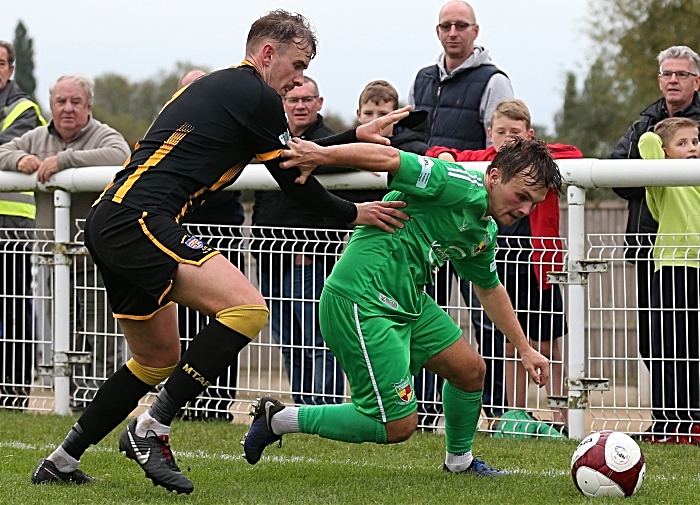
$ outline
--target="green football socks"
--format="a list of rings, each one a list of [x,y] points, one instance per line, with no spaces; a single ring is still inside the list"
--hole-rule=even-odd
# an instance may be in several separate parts
[[[352,443],[373,442],[380,444],[387,444],[387,434],[384,424],[368,416],[357,411],[352,403],[343,403],[345,404],[331,405],[303,406],[299,408],[298,417],[300,432],[310,434],[316,434],[323,438]]]
[[[445,380],[442,393],[443,406],[445,421],[446,451],[453,454],[462,454],[471,451],[474,438],[476,431],[482,404],[482,391],[472,392],[465,392],[458,389]]]

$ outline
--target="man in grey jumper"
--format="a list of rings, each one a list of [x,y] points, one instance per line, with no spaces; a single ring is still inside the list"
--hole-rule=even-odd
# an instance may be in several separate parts
[[[7,143],[0,146],[0,170],[22,172],[28,174],[36,173],[38,182],[48,182],[52,175],[67,168],[98,166],[121,166],[130,154],[130,150],[122,135],[110,127],[92,118],[93,86],[92,80],[82,75],[63,75],[50,88],[50,104],[52,119],[47,126],[38,127]],[[104,335],[117,332],[103,289],[93,289],[104,285],[89,256],[76,256],[77,286],[85,288],[77,290],[75,300],[70,303],[77,315],[70,320],[75,321],[73,350],[92,350],[93,366],[76,368],[72,387],[74,408],[81,409],[91,400],[100,384],[92,378],[104,378],[111,374],[124,363],[123,341]],[[53,193],[36,192],[37,228],[52,228],[54,220]],[[85,218],[90,207],[97,197],[97,193],[74,193],[71,199],[71,223]],[[74,227],[72,236],[78,231]]]

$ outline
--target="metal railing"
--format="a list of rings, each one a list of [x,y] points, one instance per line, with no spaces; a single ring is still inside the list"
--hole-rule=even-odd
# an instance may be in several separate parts
[[[561,343],[562,358],[551,362],[564,368],[563,378],[550,391],[552,399],[529,383],[518,404],[547,421],[563,407],[567,410],[570,436],[581,439],[587,431],[610,428],[633,433],[642,432],[651,422],[652,379],[647,362],[663,361],[653,357],[643,360],[638,351],[640,312],[635,267],[624,260],[626,211],[619,205],[606,209],[586,206],[585,189],[595,187],[658,185],[700,185],[696,160],[631,161],[582,159],[558,162],[567,182],[567,205],[562,214],[564,230],[562,245],[564,273],[552,276],[551,281],[561,283],[569,330],[568,335],[549,335]],[[61,414],[84,407],[107,377],[128,358],[128,350],[109,309],[101,279],[90,265],[80,238],[69,218],[70,192],[100,191],[120,167],[96,167],[61,171],[46,185],[38,185],[34,177],[13,173],[0,173],[0,190],[54,190],[56,229],[35,229],[22,237],[12,235],[13,230],[1,230],[2,272],[31,271],[30,295],[8,288],[0,295],[5,319],[13,312],[30,316],[20,335],[3,332],[0,392],[0,407],[57,412]],[[252,239],[256,228],[190,225],[193,231],[238,264],[252,283],[260,288],[271,307],[270,322],[255,341],[242,352],[237,365],[182,415],[194,417],[236,417],[245,413],[250,402],[262,393],[278,394],[291,403],[321,402],[348,397],[342,374],[337,372],[310,319],[317,300],[313,295],[283,291],[281,266],[264,271],[257,259],[271,246]],[[471,320],[479,320],[479,308],[470,297],[470,288],[449,275],[439,278],[436,295],[473,345],[484,340],[483,324],[477,335]],[[348,235],[335,231],[331,239],[324,237],[325,249],[306,253],[313,263],[292,273],[290,278],[318,274],[322,280]],[[429,376],[418,388],[418,398],[423,400],[421,427],[430,427],[440,419],[439,380]],[[338,189],[381,188],[385,180],[369,174],[357,173],[319,177],[329,187]],[[232,189],[275,189],[274,182],[262,166],[250,165]],[[504,384],[503,364],[517,359],[485,354],[497,377],[490,382],[491,389],[519,391],[522,381],[516,374],[512,384]],[[180,311],[181,336],[186,343],[206,321],[194,311]],[[500,261],[530,265],[532,246],[510,251]],[[602,214],[616,216],[608,228],[592,230],[586,221],[605,225]],[[500,398],[484,404],[485,412],[498,410]],[[684,358],[690,370],[697,359],[691,354]],[[486,430],[493,419],[486,416],[481,426]],[[485,163],[469,163],[468,167],[484,169]],[[300,238],[288,235],[277,241],[294,241]],[[315,263],[322,263],[319,273],[314,270]],[[285,331],[296,326],[305,330]],[[544,317],[558,315],[549,310]]]

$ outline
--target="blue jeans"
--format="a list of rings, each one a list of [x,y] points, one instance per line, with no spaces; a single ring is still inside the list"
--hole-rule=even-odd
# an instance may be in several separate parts
[[[324,265],[323,261],[315,261],[309,265],[295,265],[282,269],[281,276],[278,270],[259,272],[261,292],[267,301],[270,312],[270,321],[272,336],[276,343],[281,345],[284,363],[291,386],[293,401],[298,404],[334,404],[343,402],[344,388],[344,376],[341,368],[332,352],[327,348],[320,331],[318,317],[318,303],[325,279]]]

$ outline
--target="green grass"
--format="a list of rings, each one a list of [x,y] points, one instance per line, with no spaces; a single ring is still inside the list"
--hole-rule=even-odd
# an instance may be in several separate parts
[[[84,455],[81,469],[105,480],[90,486],[31,486],[30,474],[39,459],[47,455],[64,436],[76,418],[16,413],[0,410],[0,504],[133,504],[188,503],[207,504],[240,503],[247,505],[285,503],[370,504],[513,504],[591,503],[576,491],[569,473],[570,458],[577,444],[573,441],[503,440],[478,435],[474,448],[475,454],[484,454],[486,462],[512,470],[514,474],[504,478],[480,479],[465,475],[448,475],[440,470],[444,455],[444,439],[442,435],[416,434],[404,444],[388,446],[342,444],[305,435],[286,435],[283,448],[269,447],[259,465],[250,466],[240,457],[242,451],[239,442],[247,426],[215,423],[178,423],[174,425],[172,442],[181,468],[196,484],[192,495],[177,496],[151,484],[136,463],[126,460],[117,450],[118,429]],[[700,491],[700,448],[687,446],[653,446],[643,444],[648,470],[647,479],[638,495],[624,503],[673,504],[698,503]],[[595,503],[620,502],[614,499],[602,499]]]

